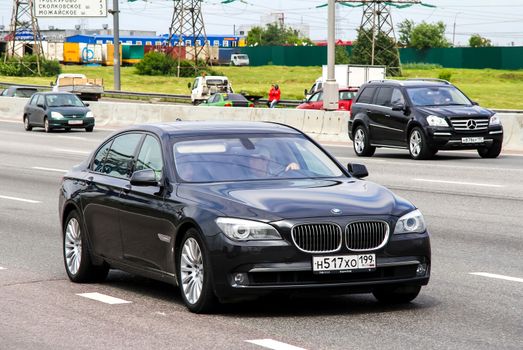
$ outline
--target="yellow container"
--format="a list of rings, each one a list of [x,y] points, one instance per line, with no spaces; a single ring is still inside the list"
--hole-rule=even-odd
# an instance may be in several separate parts
[[[103,65],[108,66],[113,66],[114,64],[114,44],[104,44],[102,49]],[[120,54],[120,62],[122,62],[122,48],[121,44],[119,48]]]
[[[64,43],[63,52],[63,63],[65,64],[72,63],[77,64],[81,63],[81,57],[79,43],[72,43],[66,42]]]

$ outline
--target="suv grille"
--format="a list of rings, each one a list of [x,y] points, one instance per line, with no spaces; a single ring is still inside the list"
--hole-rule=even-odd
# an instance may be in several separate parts
[[[292,228],[292,238],[296,246],[302,251],[310,253],[325,253],[334,252],[340,249],[342,244],[342,230],[337,224],[300,224]]]
[[[483,118],[467,118],[465,119],[452,119],[451,122],[455,130],[460,131],[467,131],[484,130],[488,128],[489,123],[489,119]]]
[[[351,223],[346,226],[346,245],[348,249],[357,251],[364,250],[374,250],[382,247],[387,242],[389,234],[389,225],[383,221],[367,221],[363,222],[355,222]]]

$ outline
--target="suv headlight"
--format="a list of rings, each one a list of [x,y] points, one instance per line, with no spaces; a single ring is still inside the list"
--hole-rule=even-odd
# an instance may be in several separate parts
[[[254,240],[277,240],[282,239],[279,233],[273,226],[260,222],[241,219],[220,217],[216,219],[216,223],[225,235],[231,239],[239,241]]]
[[[490,117],[489,124],[491,126],[501,125],[501,121],[497,114],[494,114],[494,115]]]
[[[94,118],[94,115],[92,111],[88,111],[85,116],[87,118]]]
[[[62,114],[58,112],[52,111],[51,114],[51,118],[56,119],[62,119],[64,118]]]
[[[394,234],[417,233],[423,233],[426,229],[426,225],[423,216],[419,210],[416,210],[404,215],[398,220],[395,227]]]
[[[428,115],[426,119],[428,123],[430,126],[449,127],[449,125],[448,123],[444,118],[432,115]]]

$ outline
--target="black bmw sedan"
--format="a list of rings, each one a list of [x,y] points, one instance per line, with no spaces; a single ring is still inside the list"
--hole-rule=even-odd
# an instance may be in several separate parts
[[[178,122],[129,127],[112,135],[97,148],[89,158],[66,174],[62,182],[59,201],[63,236],[63,249],[66,272],[73,282],[91,282],[104,280],[111,267],[178,285],[185,305],[193,312],[207,312],[218,302],[242,299],[274,292],[316,291],[320,293],[372,293],[381,302],[401,303],[412,301],[429,281],[431,257],[429,234],[422,215],[415,206],[381,186],[361,179],[368,174],[363,165],[349,164],[346,169],[313,140],[294,128],[274,123],[237,123]]]

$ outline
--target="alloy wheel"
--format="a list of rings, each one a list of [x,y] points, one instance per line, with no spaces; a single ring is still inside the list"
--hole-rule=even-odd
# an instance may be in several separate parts
[[[364,151],[365,145],[365,135],[362,129],[358,129],[355,134],[354,139],[355,148],[357,153],[361,153]]]
[[[420,134],[418,130],[415,130],[411,133],[409,145],[411,153],[414,157],[420,156],[419,155],[421,151],[421,145],[422,139]]]
[[[194,238],[190,237],[184,243],[182,248],[180,265],[182,290],[187,300],[190,304],[196,304],[201,297],[204,279],[204,272],[203,257],[200,246]]]
[[[82,245],[81,232],[79,223],[76,218],[71,218],[67,225],[65,235],[64,254],[65,252],[66,264],[67,268],[72,275],[76,275],[80,267],[82,256]]]

